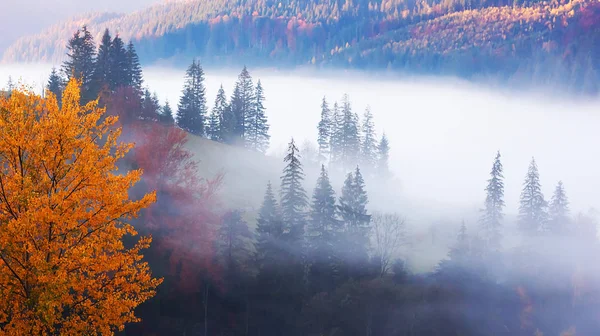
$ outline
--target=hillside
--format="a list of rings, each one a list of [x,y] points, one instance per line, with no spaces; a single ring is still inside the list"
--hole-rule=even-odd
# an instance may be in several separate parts
[[[87,24],[98,40],[104,28],[119,31],[121,38],[134,40],[142,61],[148,63],[161,60],[176,64],[187,62],[193,57],[201,57],[204,64],[239,64],[289,66],[306,65],[370,69],[385,69],[416,73],[450,74],[468,78],[492,76],[502,79],[549,83],[558,81],[563,85],[578,91],[596,92],[598,88],[600,49],[600,6],[596,0],[579,0],[546,2],[439,0],[414,1],[392,0],[286,0],[281,2],[269,0],[238,1],[232,0],[208,0],[167,3],[126,15],[98,14],[78,18],[52,27],[34,36],[24,37],[5,50],[2,60],[6,63],[43,61],[57,63],[64,58],[66,41],[79,26]]]

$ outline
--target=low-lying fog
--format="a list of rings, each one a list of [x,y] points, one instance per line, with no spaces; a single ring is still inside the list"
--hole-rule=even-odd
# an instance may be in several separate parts
[[[488,89],[458,80],[413,78],[390,80],[344,73],[313,76],[298,72],[283,72],[249,69],[254,79],[261,79],[267,97],[266,106],[271,128],[272,142],[271,153],[280,156],[292,135],[300,144],[307,138],[315,143],[322,96],[326,96],[331,103],[348,93],[354,110],[361,115],[367,105],[371,106],[379,134],[385,130],[391,142],[391,169],[401,183],[399,194],[424,207],[435,204],[432,209],[451,209],[470,212],[481,207],[484,199],[484,189],[496,150],[501,150],[505,173],[507,214],[516,214],[521,188],[531,157],[536,156],[545,195],[548,201],[556,184],[560,179],[565,183],[573,212],[586,210],[592,207],[600,208],[600,101],[593,99],[575,99]],[[184,69],[145,68],[145,83],[164,101],[168,99],[175,107],[183,84]],[[4,85],[10,74],[15,82],[20,78],[39,91],[49,74],[51,66],[43,65],[0,66],[0,87]],[[209,109],[221,82],[230,96],[238,71],[205,69]],[[312,190],[315,181],[308,181],[307,189]]]

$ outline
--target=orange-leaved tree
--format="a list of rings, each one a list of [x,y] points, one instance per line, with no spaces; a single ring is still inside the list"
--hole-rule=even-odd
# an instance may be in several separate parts
[[[141,250],[148,247],[151,241],[150,237],[142,237],[131,247],[126,247],[122,239],[137,232],[126,222],[155,200],[154,192],[136,200],[130,200],[129,190],[141,177],[142,172],[137,170],[116,174],[116,163],[133,146],[117,142],[121,130],[113,125],[117,118],[104,116],[104,110],[97,107],[97,100],[80,107],[80,90],[78,81],[70,81],[64,93],[60,110],[53,94],[44,99],[25,89],[15,90],[9,98],[0,99],[0,335],[87,335],[110,334],[123,328],[126,323],[138,321],[133,311],[138,305],[152,297],[161,280],[152,278],[148,265],[142,259]]]

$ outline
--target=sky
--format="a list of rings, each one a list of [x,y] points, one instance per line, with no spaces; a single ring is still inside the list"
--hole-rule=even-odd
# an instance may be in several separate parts
[[[18,37],[36,33],[45,27],[69,18],[74,15],[96,11],[128,12],[143,8],[154,3],[161,2],[161,0],[104,0],[100,1],[84,0],[3,0],[0,12],[0,32],[2,32],[2,36],[0,36],[0,50],[6,47]]]

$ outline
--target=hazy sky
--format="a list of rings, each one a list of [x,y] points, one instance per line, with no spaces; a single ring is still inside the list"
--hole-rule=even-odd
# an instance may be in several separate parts
[[[125,12],[133,11],[164,0],[104,0],[100,1],[86,0],[2,0],[0,15],[0,50],[4,48],[14,40],[20,36],[36,33],[42,28],[53,24],[77,14],[93,11],[102,11]]]

